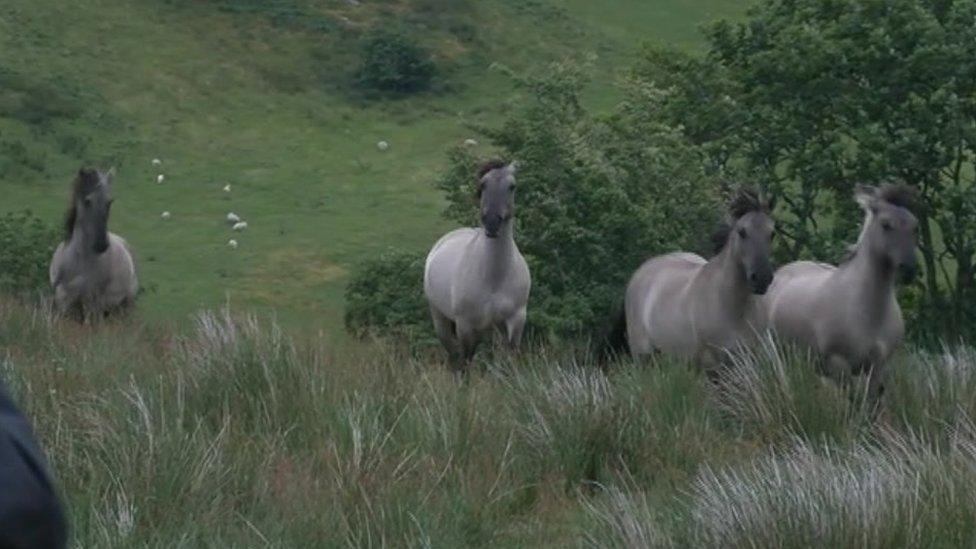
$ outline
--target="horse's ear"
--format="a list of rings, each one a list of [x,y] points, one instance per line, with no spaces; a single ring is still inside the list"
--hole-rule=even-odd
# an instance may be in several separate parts
[[[871,209],[877,197],[878,188],[870,185],[858,185],[855,190],[855,199],[860,206],[866,210]]]
[[[116,174],[116,168],[117,167],[113,166],[106,172],[105,177],[106,184],[110,189],[113,185]]]

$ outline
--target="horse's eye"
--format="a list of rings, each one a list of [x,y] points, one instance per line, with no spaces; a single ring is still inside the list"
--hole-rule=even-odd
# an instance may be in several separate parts
[[[881,225],[883,230],[887,232],[891,230],[892,229],[892,225],[887,221],[882,221]]]
[[[739,237],[744,239],[748,237],[746,229],[742,228],[738,228],[738,233]]]

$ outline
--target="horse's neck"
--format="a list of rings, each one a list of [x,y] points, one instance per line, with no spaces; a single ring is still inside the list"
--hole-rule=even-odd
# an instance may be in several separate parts
[[[515,251],[514,234],[512,224],[508,223],[500,232],[496,238],[489,238],[482,233],[481,240],[482,253],[480,259],[482,263],[480,271],[484,274],[487,283],[493,286],[502,283],[507,277],[508,273],[512,266]]]
[[[70,239],[67,244],[74,258],[80,262],[92,262],[98,259],[101,255],[94,253],[94,240],[86,236],[79,223],[76,222]],[[105,238],[109,238],[108,233]]]
[[[714,303],[724,311],[733,316],[746,315],[752,292],[741,265],[732,255],[730,250],[727,246],[716,256],[711,259],[702,269],[701,276],[706,277],[707,292],[713,296]]]
[[[885,266],[862,247],[856,251],[854,257],[847,263],[840,266],[834,276],[841,277],[854,291],[855,299],[859,301],[858,308],[866,312],[871,320],[876,320],[885,315],[894,293],[895,277],[894,270]]]

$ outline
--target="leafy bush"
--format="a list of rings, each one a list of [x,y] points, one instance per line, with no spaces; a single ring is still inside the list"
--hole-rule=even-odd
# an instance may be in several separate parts
[[[417,347],[434,343],[434,334],[431,325],[423,289],[423,274],[425,255],[420,253],[392,252],[366,262],[357,269],[346,290],[346,300],[345,325],[350,332],[358,337],[388,336],[411,344]]]
[[[362,55],[362,65],[359,71],[358,79],[362,86],[381,91],[399,93],[411,93],[425,90],[429,87],[436,72],[436,68],[428,53],[408,35],[399,31],[379,30],[372,33],[366,40]]]
[[[28,211],[0,215],[0,292],[15,294],[22,294],[43,289],[48,287],[48,268],[57,240],[57,235],[52,229]]]

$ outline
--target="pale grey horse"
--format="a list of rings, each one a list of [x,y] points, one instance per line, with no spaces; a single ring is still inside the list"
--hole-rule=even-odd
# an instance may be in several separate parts
[[[55,293],[55,303],[60,313],[77,315],[81,320],[91,320],[116,310],[123,309],[132,304],[138,291],[138,281],[132,254],[125,240],[107,230],[112,201],[112,185],[115,169],[105,172],[82,168],[73,182],[71,201],[66,215],[64,238],[55,251],[50,268],[50,281]]]
[[[516,165],[493,161],[483,166],[477,173],[477,189],[480,205],[481,228],[463,228],[448,233],[437,242],[428,254],[425,267],[424,288],[437,335],[447,350],[452,365],[458,366],[470,362],[482,336],[494,327],[502,332],[511,348],[519,347],[524,328],[531,281],[529,269],[514,240]]]
[[[775,226],[770,214],[771,206],[754,192],[740,191],[730,205],[728,223],[716,238],[717,254],[708,261],[693,253],[673,253],[648,259],[633,275],[626,289],[624,308],[626,343],[634,357],[660,352],[689,359],[710,372],[725,359],[725,352],[752,338],[760,328],[761,318],[757,311],[757,295],[765,292],[774,276],[769,254]]]
[[[904,336],[904,322],[895,291],[896,276],[900,274],[905,281],[914,278],[917,268],[915,248],[917,220],[909,210],[913,195],[909,187],[887,185],[879,189],[869,186],[859,186],[855,195],[865,214],[861,233],[847,260],[838,266],[805,261],[791,263],[779,269],[764,301],[769,327],[784,340],[795,342],[818,353],[823,360],[822,365],[827,374],[838,379],[865,373],[870,376],[869,389],[873,396],[882,394],[886,362]]]

